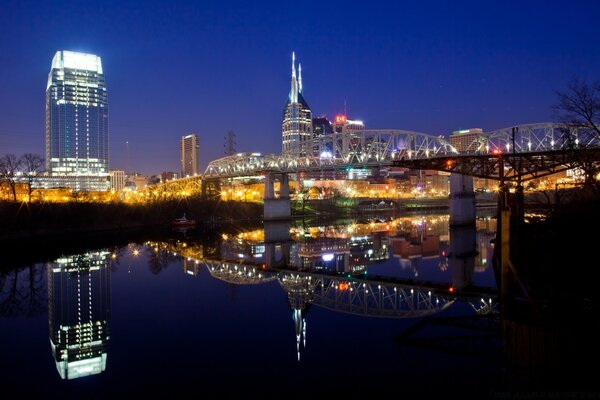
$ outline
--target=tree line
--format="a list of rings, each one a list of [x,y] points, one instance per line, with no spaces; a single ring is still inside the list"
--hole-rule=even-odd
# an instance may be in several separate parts
[[[31,197],[33,181],[45,171],[45,160],[39,155],[31,153],[26,153],[19,157],[13,154],[7,154],[0,157],[0,180],[5,184],[7,184],[12,194],[13,199],[15,202],[17,198],[16,191],[16,183],[21,180],[27,182],[28,186],[28,195]]]

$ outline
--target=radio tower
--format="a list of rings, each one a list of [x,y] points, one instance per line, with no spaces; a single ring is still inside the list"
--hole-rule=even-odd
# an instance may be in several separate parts
[[[236,135],[235,135],[234,131],[231,130],[227,132],[226,133],[224,137],[224,151],[225,155],[232,155],[236,153],[235,147],[236,145],[235,139]]]

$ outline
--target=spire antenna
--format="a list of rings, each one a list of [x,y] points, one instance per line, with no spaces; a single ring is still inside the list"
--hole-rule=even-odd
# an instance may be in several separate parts
[[[301,63],[299,63],[299,66],[298,71],[299,69],[298,76],[298,89],[299,93],[302,93],[303,88],[302,87],[302,72]]]

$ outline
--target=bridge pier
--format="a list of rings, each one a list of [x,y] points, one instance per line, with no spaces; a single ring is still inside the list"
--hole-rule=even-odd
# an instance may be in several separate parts
[[[455,173],[450,174],[450,226],[462,226],[475,225],[476,214],[475,201],[475,196],[473,188],[473,177]]]
[[[287,220],[291,219],[291,209],[289,193],[289,178],[287,173],[282,173],[278,174],[270,172],[265,176],[264,191],[264,220],[268,221]],[[275,197],[274,186],[274,182],[279,175],[280,187],[280,193],[278,198]]]

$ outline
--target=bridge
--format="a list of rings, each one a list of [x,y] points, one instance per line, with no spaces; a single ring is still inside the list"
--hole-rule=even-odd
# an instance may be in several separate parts
[[[289,219],[289,174],[331,171],[350,168],[368,168],[375,171],[398,167],[439,170],[452,173],[451,190],[454,198],[469,198],[472,191],[472,181],[465,180],[463,176],[474,176],[497,179],[503,183],[508,180],[520,182],[573,168],[600,159],[600,135],[594,130],[583,127],[552,123],[538,123],[515,126],[494,131],[469,134],[467,142],[463,140],[460,146],[454,146],[443,137],[411,131],[397,130],[370,130],[323,135],[301,144],[285,154],[240,153],[210,162],[203,175],[203,193],[212,184],[213,193],[219,191],[218,184],[219,179],[265,177],[265,220]],[[457,214],[450,223],[461,225],[473,220],[471,213]],[[276,198],[273,187],[275,179],[280,181],[280,196]]]
[[[345,168],[383,168],[401,164],[405,160],[409,166],[411,161],[459,156],[489,155],[495,158],[500,154],[507,154],[528,156],[542,154],[549,156],[554,153],[574,155],[573,151],[580,151],[600,148],[600,134],[591,129],[554,123],[536,123],[516,126],[473,135],[472,140],[460,151],[449,143],[445,138],[424,133],[400,130],[368,130],[349,133],[335,133],[321,136],[302,144],[298,149],[287,154],[240,153],[215,160],[209,163],[202,178],[228,178],[260,175],[268,172],[289,173],[307,172]],[[560,161],[567,163],[574,160],[563,157]],[[545,167],[552,171],[553,165],[549,165]]]
[[[243,177],[261,175],[268,173],[290,173],[309,172],[348,168],[379,168],[392,166],[394,160],[404,157],[411,159],[417,159],[448,154],[457,154],[456,150],[442,137],[412,131],[396,130],[366,130],[349,133],[335,133],[324,135],[303,143],[287,154],[240,153],[215,160],[209,163],[203,175],[204,179]]]
[[[395,159],[392,165],[418,169],[431,169],[466,175],[498,180],[502,182],[510,181],[518,183],[552,174],[576,167],[585,168],[585,162],[600,160],[600,134],[591,128],[549,123],[539,123],[510,127],[490,132],[471,135],[470,140],[466,142],[457,154],[439,154],[429,157],[414,157],[410,159]]]

